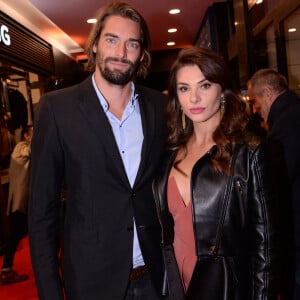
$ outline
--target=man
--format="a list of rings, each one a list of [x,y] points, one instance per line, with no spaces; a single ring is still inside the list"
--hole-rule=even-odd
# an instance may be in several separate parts
[[[21,141],[17,143],[11,155],[9,169],[9,185],[8,206],[7,211],[10,221],[10,232],[4,252],[4,257],[2,266],[2,270],[0,274],[0,284],[4,285],[14,283],[21,282],[28,279],[28,275],[22,274],[18,274],[13,268],[14,257],[19,243],[27,234],[27,213],[29,194],[30,164],[31,148],[30,146],[33,133],[33,126],[25,126],[21,132]]]
[[[254,100],[254,96],[253,94],[250,80],[248,80],[247,85],[247,90],[249,107],[250,125],[253,129],[252,131],[253,131],[262,136],[266,136],[267,129],[268,127],[266,123],[265,119],[262,118],[260,110],[261,109],[258,102]]]
[[[300,99],[293,91],[289,90],[286,78],[281,74],[276,71],[269,69],[261,69],[254,74],[250,80],[252,92],[255,100],[258,104],[260,108],[261,115],[267,122],[269,133],[268,133],[270,141],[280,142],[283,148],[287,170],[289,190],[291,195],[292,205],[291,209],[293,222],[293,231],[296,254],[296,270],[294,294],[294,300],[300,299]],[[283,245],[284,249],[284,264],[288,264],[293,243],[292,238]],[[280,299],[293,299],[290,295],[285,296]],[[288,206],[286,199],[282,199],[286,206]],[[289,221],[286,217],[285,224]],[[289,232],[283,233],[288,236]],[[287,282],[286,278],[282,278]]]
[[[32,143],[32,172],[29,231],[32,261],[40,300],[46,299],[53,300],[63,299],[63,288],[67,300],[91,300],[95,299],[116,300],[130,299],[153,300],[159,299],[162,281],[161,235],[151,188],[153,178],[161,162],[163,154],[164,132],[163,112],[164,96],[159,92],[135,85],[132,80],[134,76],[145,74],[150,62],[148,29],[144,19],[135,9],[125,3],[112,3],[102,9],[87,44],[89,66],[94,70],[93,74],[80,84],[69,88],[44,95],[41,100],[35,122],[35,131]],[[63,234],[63,284],[60,277],[58,253],[60,236],[59,219],[61,202],[60,197],[63,185],[65,208]]]

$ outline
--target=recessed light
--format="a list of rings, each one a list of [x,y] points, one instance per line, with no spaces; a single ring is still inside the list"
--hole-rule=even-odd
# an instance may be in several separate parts
[[[296,28],[290,28],[289,27],[288,32],[296,32]]]
[[[177,8],[169,10],[169,14],[179,14],[181,12],[180,9],[175,9]]]
[[[174,46],[175,44],[176,43],[171,41],[167,43],[167,46]]]
[[[93,18],[89,19],[88,18],[87,23],[93,24],[91,23],[96,23],[97,21],[97,19]]]
[[[169,31],[167,32],[172,33],[177,32],[177,29],[175,28],[171,28],[167,30]]]

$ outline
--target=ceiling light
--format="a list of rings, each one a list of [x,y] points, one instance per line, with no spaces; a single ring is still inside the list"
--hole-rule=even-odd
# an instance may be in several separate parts
[[[259,4],[263,3],[263,0],[255,0],[257,1],[254,3]]]
[[[296,28],[290,28],[289,27],[288,32],[296,32]]]
[[[87,23],[93,24],[91,23],[96,23],[97,21],[97,19],[93,18],[89,19],[88,18]]]
[[[175,28],[171,28],[167,30],[169,31],[167,32],[172,33],[177,32],[177,29]]]
[[[175,9],[177,8],[169,10],[169,14],[179,14],[181,12],[180,9]]]
[[[175,44],[176,43],[171,41],[167,43],[167,46],[174,46]]]

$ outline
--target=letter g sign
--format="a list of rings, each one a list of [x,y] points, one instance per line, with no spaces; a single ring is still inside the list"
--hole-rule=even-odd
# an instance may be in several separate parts
[[[11,42],[10,36],[8,32],[9,30],[7,26],[5,25],[1,25],[0,28],[0,42],[2,42],[6,45],[8,46],[12,43]]]

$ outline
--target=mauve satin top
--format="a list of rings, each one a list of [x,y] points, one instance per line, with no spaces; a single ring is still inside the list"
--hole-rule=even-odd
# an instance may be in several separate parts
[[[168,205],[170,213],[172,214],[174,221],[174,230],[175,234],[173,243],[175,255],[177,262],[184,289],[186,291],[189,285],[196,262],[196,255],[194,235],[192,219],[192,215],[191,202],[186,206],[181,196],[177,186],[175,178],[173,176],[169,178],[167,190]]]

